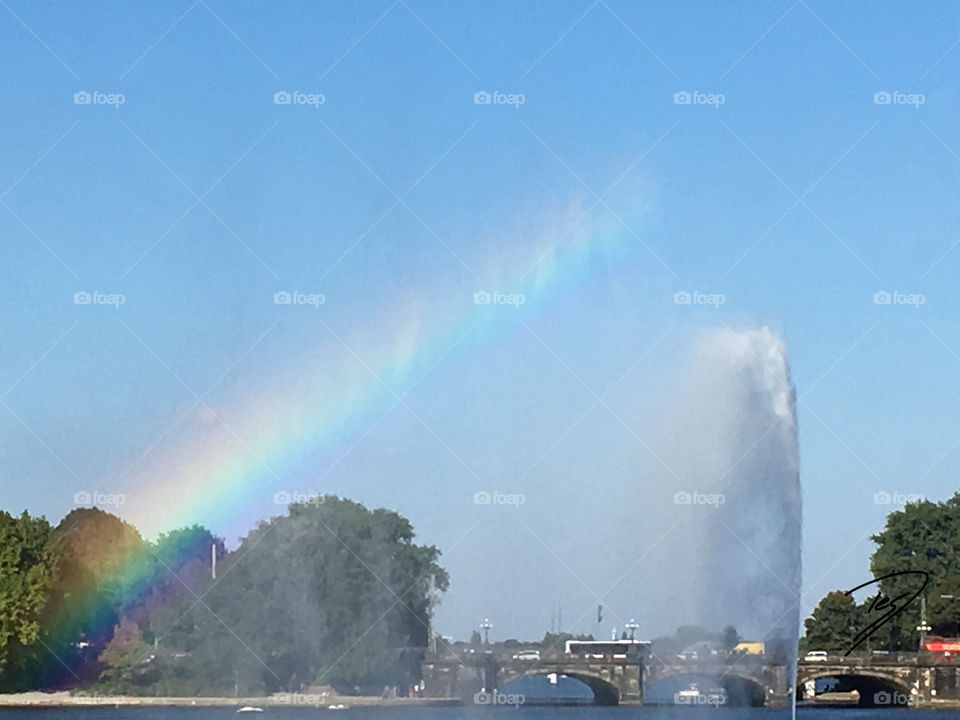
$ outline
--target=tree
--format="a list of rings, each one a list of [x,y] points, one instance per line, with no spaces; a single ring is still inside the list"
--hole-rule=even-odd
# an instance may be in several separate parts
[[[841,591],[831,591],[823,598],[814,610],[811,616],[804,621],[805,631],[805,647],[809,649],[839,651],[846,651],[852,645],[854,637],[864,628],[862,611],[851,596]]]
[[[722,644],[725,649],[731,650],[739,643],[740,639],[737,630],[732,625],[726,625],[721,632],[722,640]]]
[[[923,593],[940,615],[932,617],[938,622],[947,621],[948,617],[956,608],[950,604],[941,604],[937,587],[945,588],[954,587],[949,578],[960,574],[960,558],[956,551],[960,544],[960,492],[944,502],[938,503],[924,501],[905,505],[903,509],[891,513],[887,516],[884,530],[872,538],[878,546],[871,558],[870,568],[874,577],[882,577],[894,572],[921,571],[929,573],[929,582]],[[920,621],[920,598],[916,597],[905,610],[876,631],[875,637],[890,648],[916,650],[918,643],[917,627]],[[923,585],[923,578],[916,574],[905,574],[883,580],[879,584],[880,591],[888,598],[913,597]]]
[[[26,676],[30,665],[36,663],[43,652],[39,646],[41,616],[48,602],[55,564],[55,559],[49,547],[51,529],[44,517],[32,518],[25,512],[18,518],[0,510],[0,689],[7,691],[23,689],[30,684]]]
[[[74,675],[83,678],[95,678],[99,670],[95,660],[111,639],[113,630],[124,614],[139,603],[156,574],[155,563],[146,545],[135,528],[113,515],[96,508],[81,508],[70,512],[54,530],[50,543],[56,554],[56,569],[48,603],[41,621],[44,631],[44,642],[61,662],[50,666],[50,674],[44,678],[45,683]]]
[[[448,586],[447,574],[437,563],[439,552],[435,547],[416,545],[410,521],[395,513],[380,509],[371,511],[357,503],[332,496],[289,506],[287,515],[257,526],[226,559],[222,580],[212,587],[204,601],[215,614],[198,607],[193,614],[199,637],[195,654],[213,656],[211,684],[237,683],[240,692],[285,689],[297,681],[334,684],[348,691],[366,690],[378,693],[387,685],[405,686],[419,680],[419,668],[425,649],[434,592],[443,592]]]

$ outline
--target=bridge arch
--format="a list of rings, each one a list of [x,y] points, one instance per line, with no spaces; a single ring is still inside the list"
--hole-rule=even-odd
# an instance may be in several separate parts
[[[872,669],[848,667],[826,668],[799,668],[797,679],[797,698],[803,700],[807,682],[828,678],[838,680],[838,690],[846,691],[857,690],[859,697],[859,706],[870,707],[880,705],[905,705],[911,696],[912,686],[908,681],[895,674]]]
[[[722,688],[726,695],[726,705],[741,707],[746,706],[757,707],[765,705],[767,688],[775,686],[775,678],[765,677],[763,673],[733,672],[728,668],[712,666],[700,668],[660,668],[646,676],[644,684],[644,701],[651,703],[659,702],[670,703],[676,702],[675,693],[686,688],[691,684],[697,684],[701,690],[705,692],[715,688]]]
[[[620,689],[612,682],[598,673],[580,670],[563,670],[559,672],[550,668],[532,668],[526,671],[505,673],[498,676],[498,684],[501,691],[505,685],[524,677],[539,676],[546,676],[554,673],[577,680],[588,686],[594,695],[594,704],[607,706],[612,705],[618,705],[620,701]]]

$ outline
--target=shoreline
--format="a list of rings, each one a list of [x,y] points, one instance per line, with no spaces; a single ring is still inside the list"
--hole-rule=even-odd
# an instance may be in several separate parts
[[[343,705],[349,707],[384,707],[389,706],[402,707],[449,706],[462,704],[459,698],[384,698],[376,696],[300,695],[296,701],[292,701],[290,696],[242,697],[209,697],[135,696],[131,695],[79,694],[71,695],[69,691],[49,692],[32,691],[23,693],[0,694],[0,708],[81,707],[238,707],[306,707],[326,709],[334,705]]]

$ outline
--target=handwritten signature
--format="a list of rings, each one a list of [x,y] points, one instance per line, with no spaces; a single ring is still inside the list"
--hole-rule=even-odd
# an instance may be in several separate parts
[[[892,598],[884,596],[882,592],[878,592],[866,610],[867,615],[876,611],[887,611],[858,633],[844,656],[850,655],[852,651],[865,641],[877,630],[901,612],[924,591],[929,581],[929,574],[924,571],[899,571],[882,576],[861,584],[847,591],[845,595],[852,595],[855,591],[893,577],[911,575],[922,576],[924,582],[914,594],[904,593]]]

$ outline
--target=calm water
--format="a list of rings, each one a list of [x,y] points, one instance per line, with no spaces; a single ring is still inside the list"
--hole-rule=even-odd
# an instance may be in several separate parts
[[[540,707],[498,708],[469,706],[465,707],[378,708],[359,708],[337,711],[309,708],[266,708],[263,713],[238,715],[233,708],[81,708],[59,709],[0,709],[0,716],[14,720],[238,720],[314,720],[319,717],[338,720],[486,720],[496,718],[503,720],[546,720],[554,717],[563,720],[715,720],[790,720],[790,710],[752,708],[624,707]],[[797,713],[800,720],[960,720],[960,711],[930,710],[800,708]]]

